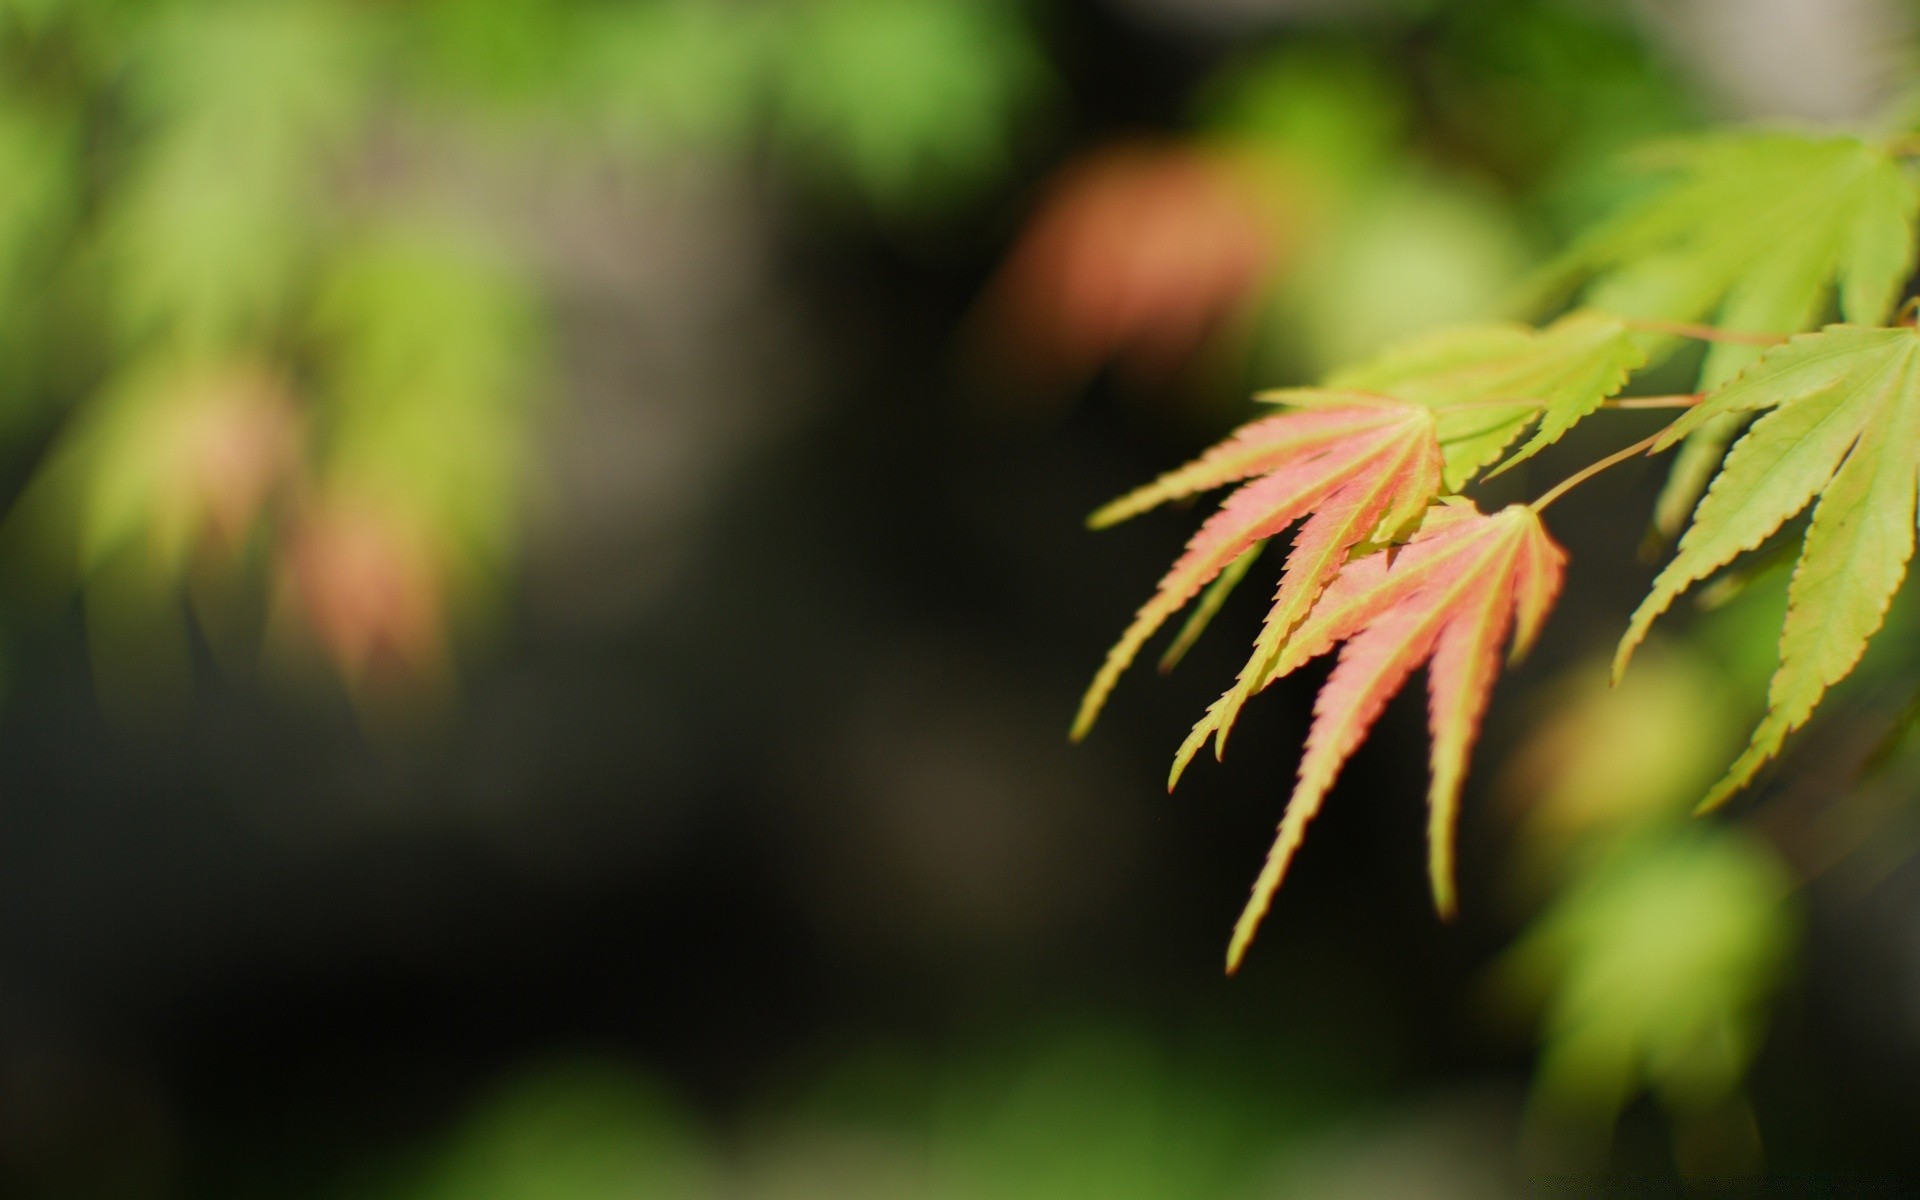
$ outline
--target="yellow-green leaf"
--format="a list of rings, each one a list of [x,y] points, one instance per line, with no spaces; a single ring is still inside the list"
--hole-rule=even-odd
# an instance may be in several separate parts
[[[1787,734],[1805,722],[1827,689],[1852,670],[1884,616],[1912,553],[1920,472],[1920,335],[1912,330],[1834,326],[1772,350],[1737,380],[1712,395],[1665,435],[1664,446],[1725,414],[1767,409],[1734,447],[1699,507],[1673,561],[1661,572],[1633,619],[1616,658],[1616,676],[1652,622],[1682,591],[1754,548],[1819,497],[1789,590],[1789,608],[1780,643],[1780,662],[1769,689],[1768,712],[1741,758],[1706,799],[1709,806],[1725,799],[1779,751]]]

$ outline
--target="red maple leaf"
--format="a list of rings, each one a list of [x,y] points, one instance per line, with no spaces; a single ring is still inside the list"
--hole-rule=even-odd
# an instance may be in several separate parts
[[[1345,564],[1283,648],[1265,681],[1279,678],[1343,643],[1336,667],[1320,691],[1295,787],[1269,855],[1229,944],[1228,971],[1236,970],[1324,797],[1387,703],[1417,667],[1427,664],[1432,738],[1429,808],[1430,869],[1436,904],[1444,917],[1454,911],[1454,833],[1461,785],[1510,628],[1515,659],[1529,648],[1560,589],[1565,557],[1530,507],[1513,505],[1489,517],[1463,501],[1434,507],[1412,538],[1395,552],[1372,553]],[[1204,721],[1176,763],[1174,778],[1211,730]]]
[[[1197,460],[1099,510],[1089,522],[1098,529],[1173,499],[1250,478],[1205,522],[1113,648],[1085,696],[1072,730],[1076,740],[1088,732],[1112,688],[1148,638],[1216,577],[1257,544],[1307,517],[1288,560],[1275,611],[1294,614],[1277,623],[1290,630],[1334,577],[1352,548],[1370,537],[1411,524],[1440,489],[1442,462],[1433,409],[1389,400],[1367,401],[1353,393],[1337,393],[1337,400],[1253,422]]]

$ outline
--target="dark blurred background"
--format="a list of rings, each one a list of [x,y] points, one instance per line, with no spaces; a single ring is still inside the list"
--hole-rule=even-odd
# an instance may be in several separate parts
[[[1090,535],[1084,515],[1244,421],[1254,387],[1293,383],[1439,321],[1504,315],[1524,274],[1632,187],[1616,157],[1632,143],[1725,120],[1860,121],[1902,99],[1913,13],[1899,3],[1213,0],[444,3],[8,0],[0,153],[18,184],[0,222],[10,495],[0,802],[0,1193],[32,1197],[1488,1197],[1564,1180],[1765,1170],[1808,1181],[1920,1171],[1920,872],[1910,862],[1910,775],[1848,793],[1866,834],[1810,867],[1824,746],[1876,745],[1904,696],[1884,679],[1814,734],[1812,795],[1743,830],[1729,871],[1642,899],[1606,963],[1629,1080],[1567,1067],[1511,965],[1578,879],[1554,839],[1660,808],[1712,770],[1758,699],[1771,632],[1734,603],[1656,653],[1649,690],[1610,708],[1591,676],[1649,573],[1638,555],[1660,468],[1625,467],[1554,510],[1571,580],[1540,653],[1501,683],[1468,790],[1461,920],[1435,921],[1422,874],[1426,743],[1418,699],[1398,702],[1333,794],[1244,971],[1223,979],[1220,954],[1288,791],[1317,672],[1253,706],[1228,758],[1163,794],[1169,753],[1238,667],[1260,603],[1251,586],[1168,678],[1138,670],[1084,746],[1064,737],[1081,687],[1192,526],[1177,513]],[[1701,1020],[1736,1042],[1703,1109],[1661,1084],[1663,1031]],[[1499,485],[1527,495],[1659,421],[1620,413]],[[1697,987],[1677,927],[1715,904],[1713,934],[1752,948]]]

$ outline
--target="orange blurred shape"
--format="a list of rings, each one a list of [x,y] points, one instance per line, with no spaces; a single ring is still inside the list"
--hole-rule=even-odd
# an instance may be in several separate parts
[[[1165,382],[1257,301],[1280,256],[1282,227],[1271,174],[1244,159],[1212,149],[1168,143],[1130,143],[1097,151],[1062,169],[1050,183],[984,301],[988,335],[1013,369],[1036,382],[1059,386],[1079,383],[1109,361],[1139,383]]]
[[[432,538],[410,514],[367,497],[338,490],[317,500],[296,522],[283,562],[282,595],[317,639],[323,652],[351,687],[398,688],[428,684],[439,677],[446,662],[446,616],[443,568]]]
[[[198,514],[205,536],[220,549],[237,552],[273,491],[286,479],[298,460],[301,422],[284,380],[261,368],[234,366],[195,382],[195,396],[171,431],[170,459],[175,483],[175,496],[163,498],[180,512]]]

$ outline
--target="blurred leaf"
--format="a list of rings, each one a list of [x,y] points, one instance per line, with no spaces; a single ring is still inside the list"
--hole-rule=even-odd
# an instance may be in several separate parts
[[[649,1081],[607,1065],[585,1062],[544,1067],[504,1086],[471,1118],[415,1186],[399,1190],[396,1200],[686,1200],[719,1197],[717,1174],[701,1136],[680,1107]]]
[[[896,218],[950,205],[971,194],[1010,164],[1016,119],[1030,109],[1044,85],[1044,72],[1030,33],[1005,0],[807,0],[794,6],[782,35],[777,129],[800,164],[848,179],[875,207]]]
[[[1560,873],[1588,865],[1649,827],[1686,821],[1702,790],[1710,784],[1739,740],[1741,713],[1717,663],[1678,643],[1659,643],[1616,687],[1610,683],[1606,661],[1589,662],[1563,680],[1506,765],[1501,788],[1516,805],[1523,805],[1527,857]]]
[[[344,5],[297,1],[269,4],[226,0],[164,9],[134,44],[126,93],[135,138],[129,175],[112,194],[100,233],[108,302],[123,341],[163,334],[193,348],[226,347],[262,336],[285,311],[313,249],[329,167],[357,129],[370,86],[365,32]]]
[[[1060,1042],[1029,1058],[1010,1079],[1006,1071],[986,1071],[950,1090],[938,1119],[934,1158],[946,1185],[936,1194],[1016,1200],[1049,1200],[1070,1195],[1124,1200],[1231,1195],[1246,1166],[1239,1149],[1248,1133],[1230,1098],[1197,1087],[1177,1076],[1147,1042],[1105,1034],[1088,1034]]]
[[[1496,0],[1452,5],[1439,26],[1439,48],[1428,93],[1450,135],[1469,140],[1500,167],[1502,175],[1533,186],[1563,223],[1591,221],[1606,202],[1622,200],[1631,184],[1618,169],[1618,150],[1691,125],[1699,107],[1687,90],[1681,65],[1667,60],[1630,9],[1565,0]]]
[[[1766,1000],[1795,940],[1795,917],[1784,901],[1791,883],[1775,855],[1761,842],[1731,830],[1697,828],[1643,843],[1577,884],[1540,919],[1502,965],[1502,981],[1509,993],[1545,1005],[1537,1098],[1547,1109],[1607,1126],[1637,1092],[1650,1089],[1678,1113],[1707,1113],[1732,1101],[1760,1039]]]
[[[500,106],[536,107],[555,98],[569,64],[567,53],[581,6],[554,0],[427,0],[412,6],[415,25],[411,53],[423,68],[415,76],[444,86],[457,106],[471,110],[476,99]]]
[[[1110,361],[1140,382],[1161,383],[1189,364],[1212,340],[1246,320],[1268,287],[1287,240],[1284,191],[1272,163],[1244,153],[1169,144],[1139,143],[1104,148],[1069,163],[1050,180],[986,298],[993,332],[1018,367],[1042,380],[1078,383]]]
[[[1666,189],[1583,237],[1553,270],[1566,275],[1594,277],[1586,295],[1589,305],[1625,316],[1689,322],[1709,318],[1725,329],[1788,335],[1815,324],[1824,313],[1830,288],[1838,288],[1839,309],[1848,321],[1875,325],[1887,316],[1913,264],[1913,222],[1920,195],[1905,167],[1883,148],[1849,137],[1816,138],[1784,134],[1744,134],[1670,145],[1666,153],[1678,176]],[[1711,390],[1759,356],[1756,347],[1724,343],[1711,347],[1702,370],[1702,386]]]
[[[297,416],[286,383],[258,364],[233,362],[192,368],[154,362],[133,370],[102,397],[72,433],[73,469],[83,473],[78,552],[81,571],[90,572],[121,549],[136,547],[163,579],[177,581],[189,554],[216,538],[229,552],[239,547],[260,515],[270,491],[282,484],[297,460]]]
[[[649,153],[687,149],[744,150],[751,131],[750,122],[764,102],[764,83],[778,30],[769,10],[757,5],[718,3],[713,0],[653,0],[584,13],[578,31],[577,86],[590,117],[620,148]]]
[[[324,351],[321,474],[329,481],[400,506],[427,522],[436,540],[470,567],[499,566],[510,546],[531,452],[525,422],[539,354],[539,318],[535,299],[519,273],[487,248],[452,232],[403,223],[370,230],[329,265],[316,302],[314,331]]]
[[[1269,153],[1278,153],[1321,185],[1323,204],[1369,186],[1394,167],[1408,134],[1410,102],[1396,76],[1373,57],[1350,45],[1289,46],[1224,70],[1208,81],[1199,103],[1202,122],[1208,132],[1238,142],[1253,142]]]
[[[1481,190],[1438,175],[1421,173],[1385,179],[1336,214],[1337,222],[1306,243],[1287,282],[1281,321],[1317,372],[1373,354],[1394,342],[1447,324],[1497,316],[1530,258],[1510,209]]]

